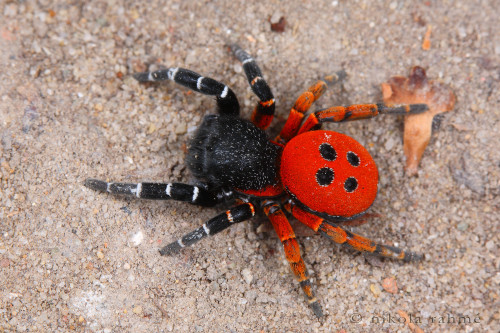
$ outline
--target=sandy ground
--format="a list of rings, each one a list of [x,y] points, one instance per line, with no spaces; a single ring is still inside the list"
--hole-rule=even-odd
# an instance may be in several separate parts
[[[410,332],[399,311],[405,311],[424,332],[497,332],[499,325],[499,270],[500,116],[499,89],[500,67],[500,35],[498,31],[498,1],[270,1],[265,4],[246,4],[242,1],[176,1],[139,3],[134,1],[5,1],[0,1],[0,331],[37,332],[95,331],[103,332]],[[416,177],[405,176],[401,118],[382,116],[372,120],[325,126],[350,135],[365,145],[378,163],[380,174],[379,195],[372,209],[370,223],[356,228],[356,232],[376,240],[425,254],[425,261],[413,265],[370,258],[298,228],[303,255],[326,316],[320,321],[313,316],[285,260],[281,245],[263,217],[241,224],[173,257],[159,257],[158,248],[198,226],[225,208],[205,209],[182,203],[126,200],[91,191],[82,185],[87,177],[134,182],[143,180],[192,182],[184,163],[186,143],[205,114],[214,112],[214,100],[169,83],[159,86],[140,86],[129,74],[162,65],[186,67],[229,84],[239,97],[244,117],[248,117],[257,99],[246,84],[241,65],[230,56],[223,44],[236,41],[256,58],[277,99],[277,114],[270,132],[278,131],[296,97],[317,79],[345,68],[348,75],[342,87],[332,87],[314,107],[381,101],[380,83],[395,75],[406,75],[413,64],[427,68],[428,76],[450,85],[457,97],[456,109],[444,116],[427,149]],[[284,33],[270,31],[269,17],[275,22],[283,15],[288,22]],[[399,290],[393,295],[382,288],[383,279],[395,277]],[[422,40],[431,26],[431,48],[423,51]]]

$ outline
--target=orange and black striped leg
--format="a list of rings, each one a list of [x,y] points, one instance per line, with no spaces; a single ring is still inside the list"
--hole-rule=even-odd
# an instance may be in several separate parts
[[[191,203],[191,204],[209,207],[221,202],[231,196],[233,192],[226,192],[222,190],[212,192],[198,186],[180,183],[130,183],[110,182],[94,179],[86,179],[84,185],[93,190],[109,193],[115,195],[120,195],[142,199],[159,200],[173,200]]]
[[[278,203],[271,201],[265,201],[263,204],[263,208],[265,213],[271,222],[283,245],[286,258],[290,265],[293,272],[297,278],[303,291],[307,298],[310,306],[317,317],[322,317],[323,315],[321,307],[314,294],[310,280],[307,275],[305,264],[301,256],[298,242],[297,241],[293,230],[290,224]]]
[[[379,244],[371,240],[330,224],[322,218],[305,211],[299,207],[290,202],[289,201],[285,207],[302,223],[325,236],[335,242],[340,244],[344,244],[353,248],[359,251],[368,252],[379,256],[402,260],[405,262],[416,261],[422,260],[422,256],[413,252],[408,251],[404,251],[396,247]]]
[[[251,120],[258,127],[264,130],[268,128],[274,116],[275,106],[275,100],[270,88],[264,79],[260,69],[254,59],[247,53],[237,45],[233,44],[230,48],[233,54],[242,64],[249,83],[253,92],[257,95],[260,100],[253,112]]]
[[[224,114],[239,115],[239,104],[236,96],[232,90],[226,85],[209,77],[204,77],[199,74],[189,70],[181,68],[171,68],[167,69],[150,72],[137,73],[132,76],[140,82],[156,82],[168,80],[171,80],[192,90],[207,95],[216,96],[216,100],[219,113]]]
[[[249,203],[245,203],[240,205],[236,206],[225,212],[216,216],[205,223],[197,229],[185,235],[177,240],[164,247],[160,251],[160,255],[169,255],[177,253],[180,250],[185,247],[189,247],[207,236],[216,234],[237,223],[242,222],[251,218],[255,215],[255,210],[253,204]]]
[[[307,131],[320,129],[322,124],[326,122],[341,122],[375,117],[379,114],[416,114],[424,112],[428,110],[428,106],[424,104],[396,105],[389,105],[382,103],[377,104],[365,104],[353,105],[345,107],[339,106],[325,109],[314,112],[308,117],[300,129],[298,135]]]
[[[294,137],[299,129],[300,125],[302,122],[305,113],[308,111],[312,104],[314,102],[323,94],[327,87],[327,85],[325,82],[320,80],[310,87],[306,92],[302,93],[296,101],[293,107],[290,111],[288,118],[283,128],[278,136],[276,137],[275,142],[282,144],[284,144]]]

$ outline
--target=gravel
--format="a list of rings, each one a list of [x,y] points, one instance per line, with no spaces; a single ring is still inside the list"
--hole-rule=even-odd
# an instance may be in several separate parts
[[[174,1],[125,2],[116,0],[79,2],[26,0],[0,2],[0,301],[0,330],[23,332],[259,332],[339,332],[410,331],[399,310],[417,320],[413,323],[426,332],[497,332],[499,325],[499,273],[500,115],[499,94],[500,42],[496,1],[417,2],[405,1],[295,1],[258,3],[221,0],[206,2]],[[243,116],[248,117],[256,102],[240,67],[223,45],[235,41],[256,58],[276,98],[277,110],[270,132],[278,132],[297,96],[318,79],[343,69],[349,74],[342,85],[333,86],[312,108],[381,101],[380,83],[395,75],[406,75],[413,65],[425,66],[429,77],[449,84],[458,97],[455,110],[446,114],[427,148],[416,177],[405,177],[401,118],[380,117],[376,119],[325,126],[354,137],[368,148],[380,168],[379,194],[366,224],[355,228],[356,232],[381,242],[426,254],[423,263],[409,264],[369,258],[308,232],[294,221],[302,252],[325,317],[315,318],[285,260],[281,244],[271,228],[258,228],[267,221],[261,217],[235,227],[173,257],[160,257],[157,249],[196,227],[225,208],[200,208],[181,203],[125,200],[89,190],[82,185],[87,177],[125,181],[193,181],[184,164],[186,143],[205,114],[215,112],[213,100],[168,82],[159,86],[140,85],[129,75],[137,71],[164,66],[184,66],[230,85],[239,97]],[[271,32],[269,19],[286,17],[285,32]],[[382,281],[394,277],[399,290],[394,295],[384,290]],[[431,25],[430,50],[422,50],[422,41]]]

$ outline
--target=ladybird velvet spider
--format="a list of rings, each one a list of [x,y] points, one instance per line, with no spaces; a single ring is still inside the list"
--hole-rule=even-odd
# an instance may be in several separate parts
[[[421,255],[394,247],[380,244],[344,229],[340,226],[341,222],[350,221],[363,215],[372,204],[377,194],[378,178],[377,166],[367,150],[351,137],[332,131],[320,130],[323,123],[371,118],[381,114],[414,114],[428,110],[425,104],[403,105],[365,104],[342,107],[337,106],[313,112],[303,121],[304,115],[313,103],[322,95],[326,88],[325,81],[318,81],[297,99],[282,130],[276,138],[270,140],[265,131],[272,121],[275,109],[275,101],[272,93],[254,59],[237,45],[231,45],[230,49],[236,58],[241,62],[251,88],[260,100],[254,110],[250,121],[240,118],[238,100],[233,91],[225,84],[183,68],[174,68],[135,74],[134,78],[141,82],[154,82],[171,80],[190,89],[216,98],[218,113],[206,116],[193,138],[187,153],[187,166],[198,181],[196,185],[177,183],[124,183],[87,179],[84,185],[92,189],[117,195],[127,195],[143,199],[176,200],[203,206],[212,206],[228,200],[235,200],[235,206],[209,220],[200,227],[159,250],[162,255],[171,255],[186,247],[190,246],[207,236],[216,234],[235,224],[253,218],[257,209],[262,209],[269,219],[283,244],[285,255],[315,315],[321,318],[322,309],[314,294],[294,232],[286,216],[285,211],[310,228],[337,243],[348,245],[354,249],[407,262],[421,260]]]

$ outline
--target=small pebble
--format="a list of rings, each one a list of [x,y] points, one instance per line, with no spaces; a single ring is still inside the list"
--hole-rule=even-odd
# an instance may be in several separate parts
[[[104,258],[104,254],[100,251],[97,252],[97,257],[102,260]]]
[[[461,231],[465,231],[468,227],[470,225],[466,222],[460,222],[459,224],[458,222],[457,229]]]
[[[132,311],[133,311],[133,313],[137,314],[141,314],[142,312],[142,308],[141,306],[138,306],[134,307]]]
[[[185,134],[187,131],[187,126],[185,122],[180,122],[175,128],[174,132],[178,135]]]
[[[247,284],[251,284],[251,283],[253,280],[253,276],[250,270],[246,268],[244,269],[243,269],[241,273],[244,279]]]
[[[384,146],[384,147],[387,151],[391,151],[394,147],[396,143],[397,142],[393,139],[395,138],[389,137]]]
[[[495,54],[500,55],[500,44],[496,44],[498,45],[495,45]]]
[[[4,15],[8,17],[14,17],[17,13],[18,9],[16,4],[15,3],[11,3],[11,4],[6,5],[4,9]]]
[[[144,238],[144,235],[142,231],[139,231],[133,235],[130,239],[129,245],[132,247],[136,247],[140,245],[142,242]]]
[[[377,297],[381,294],[381,290],[379,286],[375,284],[371,284],[370,287],[371,292],[373,293],[375,297]]]

